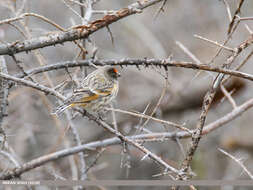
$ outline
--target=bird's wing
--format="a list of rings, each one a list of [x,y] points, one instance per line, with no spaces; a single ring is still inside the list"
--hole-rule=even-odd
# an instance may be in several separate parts
[[[105,74],[100,73],[97,71],[93,72],[93,73],[88,75],[84,80],[82,84],[82,87],[85,92],[87,89],[93,93],[102,96],[107,96],[111,94],[114,87],[114,86],[113,82],[107,79],[104,75]],[[97,77],[94,77],[95,76]]]
[[[107,96],[111,94],[114,86],[112,82],[107,80],[103,77],[99,78],[96,78],[93,82],[92,80],[89,86],[90,91],[96,94],[103,96]]]
[[[98,95],[105,96],[111,95],[113,88],[102,88],[100,89],[94,89],[93,92]]]
[[[73,105],[76,104],[83,104],[88,103],[99,98],[99,95],[96,94],[90,91],[80,91],[82,92],[78,91],[80,92],[75,92],[72,96],[67,99],[67,104]]]
[[[99,95],[95,94],[93,94],[89,96],[85,96],[79,97],[79,98],[72,101],[71,104],[71,105],[80,104],[86,104],[98,99],[99,97]]]

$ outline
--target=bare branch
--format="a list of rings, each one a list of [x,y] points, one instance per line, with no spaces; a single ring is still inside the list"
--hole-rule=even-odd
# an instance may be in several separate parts
[[[23,42],[18,41],[10,43],[4,45],[0,45],[0,55],[12,55],[21,52],[26,52],[37,49],[58,44],[61,44],[68,41],[72,41],[80,39],[86,38],[90,35],[98,30],[107,26],[121,19],[134,14],[138,13],[142,10],[152,5],[163,0],[143,0],[137,2],[130,5],[126,8],[119,9],[114,15],[105,15],[102,19],[96,20],[92,22],[88,25],[83,25],[74,27],[70,29],[66,32],[59,32],[45,36],[44,36],[23,41]]]
[[[116,66],[135,66],[137,67],[142,66],[147,67],[151,66],[162,67],[181,67],[189,69],[200,70],[202,70],[226,74],[253,81],[253,75],[237,71],[230,70],[221,68],[219,67],[209,66],[204,64],[200,65],[190,62],[172,61],[168,59],[131,59],[125,58],[127,59],[115,60],[117,59],[107,60],[92,60],[72,61],[68,61],[36,68],[26,71],[27,75],[32,75],[36,74],[53,70],[69,68],[69,67],[90,66],[90,63],[92,63],[99,66],[109,65]],[[25,76],[22,74],[15,75],[21,78]]]
[[[217,149],[224,154],[229,157],[241,166],[243,170],[247,173],[250,178],[253,179],[253,175],[247,168],[240,159],[235,158],[235,157],[224,150],[220,148]]]
[[[238,7],[236,10],[231,22],[230,22],[228,30],[228,34],[230,34],[234,25],[236,17],[236,15],[240,13],[241,8],[244,2],[244,0],[240,0]]]
[[[202,65],[201,61],[192,53],[180,42],[178,41],[176,41],[176,44],[190,57],[193,61],[199,65]]]
[[[229,19],[230,23],[232,20],[232,18],[231,11],[228,4],[226,0],[222,0],[226,8]]]
[[[112,105],[110,105],[112,110],[112,112],[111,110],[112,116],[113,122],[112,122],[115,130],[118,131],[118,128],[116,116],[114,109],[113,103],[110,104]]]
[[[235,110],[236,106],[237,107],[235,102],[231,95],[222,84],[220,86],[223,93],[229,101]]]
[[[43,16],[35,13],[23,13],[23,14],[17,17],[4,20],[0,21],[0,25],[5,24],[9,24],[15,21],[18,21],[23,19],[28,16],[36,17],[50,24],[56,28],[62,31],[64,31],[66,30],[54,22]]]
[[[83,151],[90,148],[92,148],[86,145],[82,145],[74,148],[68,149],[63,150],[58,152],[43,156],[33,160],[25,164],[20,167],[13,170],[5,173],[0,176],[0,179],[10,179],[14,177],[20,176],[23,173],[37,167],[50,161],[56,160],[63,157]],[[107,131],[115,135],[119,141],[123,141],[133,146],[142,152],[160,165],[164,167],[166,172],[170,171],[178,175],[182,175],[183,173],[168,164],[158,156],[136,142],[132,139],[126,137],[119,132],[110,127],[110,126],[101,120],[92,115],[87,112],[82,113],[91,120],[92,120],[98,125],[103,128]]]
[[[1,154],[5,157],[11,162],[12,162],[13,165],[18,168],[19,167],[21,166],[17,160],[9,153],[5,151],[0,150],[0,154]]]
[[[213,41],[198,35],[195,35],[193,36],[199,39],[203,40],[210,43],[222,48],[231,52],[234,52],[235,50],[235,49],[228,47],[219,43],[215,41]]]
[[[156,112],[161,103],[161,102],[164,97],[168,87],[168,72],[166,72],[165,85],[166,86],[164,86],[158,101],[151,114],[150,113],[150,117],[154,117],[153,116]],[[136,130],[137,133],[142,131],[145,126],[146,126],[150,119],[149,117],[143,124],[143,125],[140,126],[138,130],[137,128],[137,132]],[[144,110],[144,113],[141,114],[144,115],[144,114],[146,110]]]
[[[237,117],[252,107],[253,107],[253,99],[251,99],[249,100],[243,104],[239,106],[238,106],[232,111],[228,114],[221,118],[206,126],[204,129],[202,134],[207,134],[212,131],[229,122]]]
[[[15,170],[7,172],[7,173],[0,175],[0,180],[12,179],[12,177],[21,175],[23,173],[40,166],[48,162],[57,160],[57,159],[61,158],[86,150],[93,149],[110,146],[112,145],[119,144],[122,142],[117,136],[112,138],[106,139],[101,141],[97,141],[86,144],[65,149],[46,155],[42,156],[24,164],[20,168],[16,168]],[[249,109],[253,107],[253,98],[239,106],[231,112],[219,119],[207,125],[203,128],[202,135],[206,135],[218,128],[231,121],[239,116]],[[174,132],[158,133],[144,134],[133,136],[128,136],[124,137],[133,141],[139,142],[152,141],[165,140],[168,138],[188,138],[192,136],[187,132],[183,131],[184,132]]]
[[[47,94],[50,94],[55,96],[61,100],[65,100],[65,97],[56,91],[48,87],[41,85],[37,83],[33,83],[33,82],[18,78],[2,73],[0,73],[0,78],[1,78],[12,81],[16,83],[22,84],[22,85],[30,87],[43,92]]]
[[[202,106],[202,110],[200,116],[193,134],[192,135],[192,140],[189,148],[187,152],[187,155],[184,160],[181,167],[183,172],[187,172],[189,170],[190,164],[196,151],[198,147],[198,145],[202,136],[202,132],[204,127],[205,121],[212,102],[217,91],[225,75],[221,73],[217,75],[217,76],[214,80],[212,85],[208,92],[206,94],[204,98]],[[239,55],[242,51],[249,47],[253,42],[253,38],[251,35],[248,39],[243,42],[237,47],[235,52],[233,52],[233,54],[227,58],[226,63],[222,64],[224,68],[229,68],[234,61]],[[179,179],[184,180],[189,178],[189,176],[178,176]]]
[[[161,120],[151,116],[142,114],[143,113],[136,113],[128,111],[117,109],[107,108],[107,110],[109,110],[113,111],[127,114],[142,118],[150,119],[161,123],[166,124],[170,126],[175,127],[181,130],[186,131],[190,134],[191,132],[190,130],[180,125],[169,121]]]
[[[78,146],[82,145],[81,144],[81,141],[80,136],[71,118],[71,115],[69,110],[66,110],[65,112],[68,120],[71,131],[73,135],[75,144]],[[86,164],[84,156],[84,152],[79,152],[78,155],[79,156],[80,168],[81,177],[80,178],[81,180],[85,180],[87,178],[86,169]]]

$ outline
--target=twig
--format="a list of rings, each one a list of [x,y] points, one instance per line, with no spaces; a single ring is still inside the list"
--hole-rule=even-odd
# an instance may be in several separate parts
[[[159,15],[161,12],[164,12],[164,8],[166,4],[167,0],[163,0],[162,4],[156,13],[154,17],[155,20]]]
[[[181,152],[184,157],[186,156],[186,154],[182,144],[179,139],[180,138],[174,138],[177,144],[178,145]]]
[[[177,41],[176,40],[176,45],[178,45],[183,51],[185,53],[195,62],[199,65],[203,65],[199,59],[185,47],[181,42]]]
[[[34,13],[23,13],[23,14],[17,17],[4,20],[0,21],[0,25],[5,24],[7,24],[12,23],[12,22],[21,20],[28,16],[36,17],[50,24],[56,28],[62,31],[65,31],[65,29],[49,19],[41,15]]]
[[[240,70],[247,62],[252,56],[253,55],[253,51],[251,51],[248,55],[239,65],[234,68],[234,70]],[[227,77],[222,81],[222,84],[225,84],[231,77],[231,75]]]
[[[134,126],[136,130],[135,133],[136,135],[138,130],[139,131],[140,128],[143,120],[143,118],[141,117],[137,125],[135,126]],[[150,103],[148,103],[143,112],[142,113],[142,114],[146,114],[147,111],[150,105]],[[150,134],[152,133],[150,130],[143,128],[142,131]]]
[[[24,38],[25,39],[28,37],[26,35],[20,27],[12,23],[8,23],[8,24],[16,29]]]
[[[226,0],[222,0],[226,8],[228,16],[230,23],[232,20],[232,18],[231,11],[228,4]]]
[[[112,110],[111,113],[112,113],[113,125],[115,130],[118,131],[118,127],[116,117],[115,111]],[[114,109],[113,103],[111,103],[111,109]]]
[[[250,27],[246,24],[245,23],[245,27],[248,31],[251,36],[253,33],[253,32]]]
[[[18,10],[15,4],[15,10],[16,8],[15,12],[16,10],[16,15],[20,15],[23,11],[25,8],[27,1],[28,0],[23,0],[21,5],[19,5]]]
[[[22,84],[22,85],[30,87],[43,92],[47,94],[50,94],[55,96],[59,99],[63,101],[66,99],[65,97],[56,91],[48,87],[41,85],[40,84],[29,81],[15,77],[2,73],[0,73],[0,78],[1,78],[12,81],[16,83]]]
[[[239,106],[238,106],[232,111],[223,117],[206,126],[205,127],[202,134],[204,135],[207,134],[212,131],[229,122],[237,117],[252,107],[253,107],[253,98],[243,104]]]
[[[232,39],[233,34],[236,30],[239,25],[239,22],[237,22],[233,28],[233,29],[229,35],[228,35],[226,39],[223,43],[222,45],[225,46],[229,41],[230,40]],[[208,65],[211,65],[214,61],[219,55],[223,49],[223,47],[220,47],[216,53],[208,63]]]
[[[226,89],[224,86],[224,85],[221,84],[220,86],[223,93],[231,104],[234,109],[237,107],[236,103],[235,102],[231,95]]]
[[[246,167],[240,159],[235,158],[235,157],[224,150],[220,148],[217,149],[224,154],[229,157],[241,166],[243,170],[247,173],[250,178],[253,179],[253,175]]]
[[[187,172],[189,170],[190,164],[197,149],[201,138],[203,129],[207,115],[208,112],[215,95],[224,77],[224,74],[219,73],[221,74],[218,74],[214,81],[212,86],[206,94],[203,101],[201,115],[200,113],[200,117],[193,134],[192,135],[192,139],[191,144],[187,152],[187,155],[184,160],[181,166],[181,168],[183,172]],[[223,67],[228,68],[231,66],[231,65],[241,52],[251,45],[253,42],[252,36],[250,36],[247,40],[242,43],[237,47],[235,52],[229,57],[223,65]],[[184,180],[188,179],[189,176],[178,176],[179,179]]]
[[[33,169],[51,161],[54,161],[60,158],[75,154],[81,151],[109,146],[122,143],[122,142],[117,136],[112,138],[106,139],[101,141],[97,141],[86,144],[65,149],[46,155],[40,157],[30,161],[24,164],[19,168],[17,168],[13,171],[9,171],[1,175],[0,176],[0,180],[10,179],[15,176],[18,176],[25,172],[29,171]],[[229,113],[221,118],[209,124],[203,128],[202,135],[206,135],[222,126],[227,123],[238,117],[242,114],[249,109],[253,107],[253,98],[252,98]],[[126,136],[125,138],[140,142],[145,140],[156,141],[160,138],[160,139],[173,138],[171,139],[178,138],[188,138],[192,136],[187,132],[183,131],[184,132],[172,132],[160,133],[144,134],[133,136]]]
[[[95,123],[109,132],[113,134],[121,141],[123,141],[133,146],[138,149],[150,158],[165,168],[165,171],[170,171],[178,175],[183,175],[183,173],[169,165],[163,160],[155,154],[151,152],[147,149],[134,141],[134,140],[131,139],[126,137],[119,132],[110,127],[110,126],[101,120],[92,115],[87,112],[82,113],[91,120],[95,122]],[[43,164],[49,161],[55,160],[61,157],[64,157],[84,150],[88,148],[87,146],[79,146],[75,148],[77,149],[70,149],[57,152],[57,154],[53,153],[48,155],[43,156],[37,159],[31,161],[25,164],[20,167],[13,170],[7,172],[1,176],[0,175],[0,179],[10,179],[15,176],[19,176],[24,172],[30,170]],[[82,147],[81,149],[80,151],[80,147]]]
[[[110,127],[109,125],[95,117],[87,112],[86,111],[85,116],[86,116],[90,119],[97,123],[99,126],[104,128],[104,129],[118,137],[120,140],[125,142],[133,146],[138,149],[150,158],[165,168],[165,171],[170,171],[178,175],[182,175],[184,173],[174,168],[168,164],[158,156],[155,154],[151,152],[147,149],[134,141],[133,140],[126,137],[119,132]]]
[[[17,160],[9,153],[5,151],[0,150],[0,154],[1,154],[6,157],[9,161],[11,161],[16,168],[19,168],[21,166]]]
[[[69,1],[83,7],[86,7],[87,6],[85,2],[84,4],[82,1],[82,3],[78,1],[72,0],[67,0]]]
[[[80,146],[81,145],[81,141],[80,136],[73,122],[72,123],[71,115],[69,110],[67,110],[65,111],[70,127],[71,131],[74,137],[74,141],[77,146]],[[78,153],[80,165],[80,171],[81,175],[80,179],[83,180],[87,179],[86,168],[86,164],[84,156],[84,152],[80,152]]]
[[[65,178],[61,175],[57,173],[53,167],[48,166],[47,168],[46,166],[46,171],[55,178],[55,180],[59,179],[60,180],[66,180],[66,178]]]
[[[82,21],[83,20],[82,16],[76,11],[64,0],[62,0],[62,1],[66,7],[72,11],[77,17],[78,15],[78,19],[79,17]]]
[[[240,0],[238,7],[236,10],[231,22],[230,22],[228,30],[228,34],[230,34],[234,25],[237,14],[239,14],[242,6],[244,2],[244,0]]]
[[[161,103],[161,102],[165,95],[166,91],[168,87],[168,71],[166,71],[165,86],[164,86],[159,99],[151,114],[150,113],[150,117],[154,117],[153,116],[156,112]],[[149,117],[137,131],[137,133],[143,130],[143,129],[147,124],[149,122],[150,118]]]
[[[111,30],[109,26],[106,26],[106,28],[109,34],[111,41],[111,42],[114,47],[114,38]]]
[[[194,133],[192,135],[192,139],[191,144],[187,152],[187,154],[183,162],[181,167],[183,172],[188,172],[188,170],[190,166],[190,162],[191,162],[195,152],[197,148],[202,135],[202,133],[205,122],[206,117],[213,99],[217,88],[211,88],[206,94],[203,101],[202,107],[202,111],[195,130],[194,129]],[[184,180],[188,178],[188,176],[179,176],[180,178],[178,179],[182,179]]]
[[[21,66],[21,62],[18,60],[17,60],[15,55],[10,56],[12,57],[12,58],[19,70],[22,70],[20,71],[24,74],[22,75],[28,76],[27,78],[29,78],[32,82],[36,82],[32,79],[33,78],[29,76],[28,75],[25,71],[22,65]]]
[[[253,17],[239,17],[240,22],[241,21],[248,20],[253,20]]]
[[[201,61],[192,53],[188,50],[189,49],[185,47],[181,42],[177,41],[176,40],[176,45],[178,45],[183,51],[185,53],[197,64],[199,65],[203,65]],[[197,78],[202,71],[199,71],[193,78],[190,82],[190,84],[191,84],[193,80]]]
[[[169,121],[161,120],[151,116],[140,113],[136,113],[132,112],[119,109],[115,109],[107,108],[109,110],[113,110],[113,111],[127,114],[142,118],[150,119],[154,121],[156,121],[160,123],[166,124],[170,126],[175,127],[181,130],[186,131],[189,133],[191,133],[191,130],[188,129],[180,125]]]
[[[92,0],[86,0],[86,6],[85,15],[81,14],[82,16],[83,18],[84,16],[84,20],[83,24],[85,25],[89,23],[91,19],[93,11],[92,12],[93,9],[92,4]],[[83,9],[83,7],[79,7],[81,8],[82,11]]]
[[[252,57],[253,53],[253,51],[251,51],[248,55],[242,62],[242,63],[238,65],[235,69],[236,70],[240,70],[242,67],[243,66],[247,63],[248,60]]]
[[[127,8],[123,8],[117,11],[115,15],[106,15],[101,19],[91,22],[88,26],[84,25],[74,27],[70,29],[66,32],[60,32],[44,36],[23,41],[23,42],[18,41],[6,44],[0,46],[0,55],[10,55],[15,54],[21,52],[26,52],[37,49],[58,44],[61,44],[68,41],[72,41],[80,39],[86,38],[93,33],[121,19],[134,14],[140,13],[140,11],[163,0],[142,0],[128,6]]]
[[[195,37],[202,40],[206,41],[215,45],[222,48],[231,52],[232,52],[236,51],[232,48],[226,46],[215,41],[213,41],[198,35],[194,35],[194,37]]]
[[[87,172],[96,164],[98,160],[106,149],[105,148],[101,148],[103,149],[99,151],[94,160],[92,163],[93,164],[91,164],[86,168],[85,173],[89,173]]]

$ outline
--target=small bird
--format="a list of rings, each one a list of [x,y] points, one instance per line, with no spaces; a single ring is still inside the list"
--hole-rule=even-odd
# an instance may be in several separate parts
[[[118,77],[120,77],[120,74],[116,68],[109,66],[100,67],[91,73],[82,81],[80,89],[76,89],[73,93],[63,104],[56,108],[56,111],[52,114],[58,114],[69,108],[80,107],[84,108],[87,112],[97,113],[103,110],[103,108],[109,104],[117,95],[119,87]]]

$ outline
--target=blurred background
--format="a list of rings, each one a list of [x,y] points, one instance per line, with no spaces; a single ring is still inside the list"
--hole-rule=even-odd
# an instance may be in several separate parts
[[[186,61],[193,61],[175,42],[180,42],[204,64],[209,63],[217,52],[218,47],[205,41],[195,38],[194,34],[222,43],[226,40],[229,23],[229,18],[223,1],[169,0],[164,7],[164,11],[157,15],[161,3],[157,4],[146,9],[140,14],[132,15],[109,26],[114,39],[113,45],[107,29],[102,29],[90,36],[90,42],[86,42],[86,47],[89,53],[85,58],[91,58],[93,49],[98,47],[97,59],[144,58],[167,58],[171,55],[173,60]],[[20,86],[16,86],[10,89],[8,111],[8,116],[4,120],[3,126],[7,134],[7,141],[20,163],[24,163],[43,155],[69,147],[74,146],[73,135],[68,129],[68,121],[64,114],[56,117],[50,114],[58,102],[54,97],[47,96],[33,89]],[[202,138],[192,164],[192,170],[198,175],[193,179],[249,179],[238,164],[216,149],[221,147],[238,158],[242,158],[246,167],[253,172],[253,140],[252,136],[253,110],[251,109],[232,121]],[[195,128],[200,114],[203,97],[212,83],[215,73],[203,72],[197,76],[198,71],[181,68],[169,68],[169,84],[161,103],[156,112],[154,117],[182,124],[191,129]],[[92,150],[84,152],[87,166],[96,162],[88,173],[88,179],[169,179],[169,176],[151,177],[161,172],[159,165],[148,159],[141,160],[144,155],[133,147],[129,147],[129,152],[123,153],[122,145],[113,145],[102,150]],[[113,107],[124,110],[143,112],[149,104],[146,114],[150,115],[158,101],[165,86],[164,70],[155,68],[133,67],[121,67],[120,90]],[[67,29],[74,25],[81,24],[83,20],[72,11],[80,12],[80,6],[70,1],[42,0],[44,1],[0,0],[0,20],[15,17],[18,11],[36,13],[44,16]],[[68,42],[61,45],[48,47],[27,53],[18,53],[16,58],[25,70],[37,67],[44,64],[48,65],[64,61],[81,60],[78,56],[80,49],[72,42]],[[58,29],[34,17],[26,17],[22,22],[0,25],[0,44],[53,33]],[[78,163],[78,156],[68,157],[52,162],[23,174],[21,179],[38,180],[53,180],[58,176],[68,179],[72,179],[73,170],[70,166],[71,161]],[[167,162],[175,167],[179,167],[184,157],[178,143],[172,140],[161,142],[153,142],[144,144],[150,151],[160,156]],[[72,121],[79,132],[82,143],[106,139],[113,136],[94,123],[77,115]],[[228,90],[233,91],[233,97],[238,106],[253,97],[253,83],[239,78],[232,78],[226,86]],[[223,94],[219,92],[208,114],[206,125],[220,118],[234,109],[226,99],[222,98]],[[140,118],[120,113],[115,113],[119,130],[125,135],[133,135],[140,122]],[[253,29],[253,22],[245,21],[240,23],[232,38],[226,46],[235,48],[249,37],[249,33],[244,24]],[[124,0],[103,0],[94,4],[93,10],[116,10],[126,7],[136,1]],[[70,77],[64,69],[47,73],[54,87]],[[165,127],[157,122],[149,121],[145,128],[153,132],[176,131],[173,127]],[[241,10],[241,17],[253,16],[253,1],[245,0]],[[22,72],[10,56],[5,56],[9,74],[14,74]],[[222,65],[230,54],[225,49],[221,53],[212,64],[216,66]],[[233,63],[232,68],[241,63],[253,48],[249,47]],[[41,84],[50,85],[44,74],[38,74],[33,78]],[[3,171],[13,167],[2,155],[0,165]],[[253,66],[251,58],[241,71],[253,74]],[[233,16],[239,1],[233,0],[228,2]],[[251,189],[244,187],[228,187],[206,188],[202,189]],[[179,140],[186,151],[189,146],[190,139]],[[68,69],[73,75],[81,73],[79,68]],[[91,21],[103,17],[103,14],[93,14]],[[110,111],[106,122],[112,123]],[[17,28],[21,29],[27,35],[25,37]],[[88,74],[95,69],[87,68]],[[109,189],[129,189],[122,187]],[[147,187],[137,189],[152,189]]]

